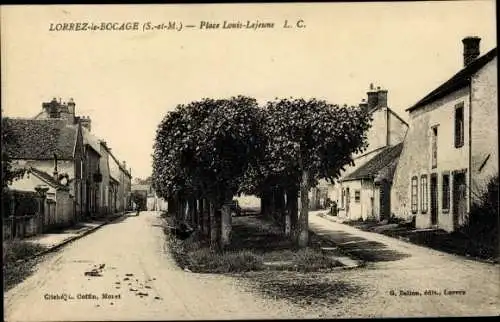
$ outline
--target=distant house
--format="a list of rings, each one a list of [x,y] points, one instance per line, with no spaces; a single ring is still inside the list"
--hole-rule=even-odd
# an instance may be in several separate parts
[[[80,125],[68,124],[66,120],[54,119],[42,119],[38,120],[28,119],[6,119],[14,142],[8,147],[8,152],[13,162],[13,167],[29,169],[36,180],[25,177],[19,182],[14,181],[12,188],[33,191],[38,184],[45,184],[58,189],[57,182],[68,187],[68,192],[72,207],[63,206],[58,209],[65,209],[65,213],[56,217],[64,221],[77,221],[83,210],[83,202],[81,192],[81,184],[83,176],[82,170],[84,159],[83,140]]]
[[[388,106],[387,90],[375,87],[371,84],[367,96],[367,101],[363,100],[359,106],[368,110],[372,118],[371,127],[367,134],[368,147],[364,152],[353,156],[354,166],[346,166],[340,177],[333,185],[329,185],[328,192],[329,198],[337,203],[338,216],[351,220],[373,218],[381,220],[390,216],[390,192],[392,181],[393,169],[398,160],[399,154],[402,148],[401,143],[404,139],[409,125]]]
[[[403,218],[414,218],[418,228],[437,227],[451,232],[466,222],[471,205],[484,187],[489,179],[498,174],[498,114],[497,81],[497,48],[492,49],[481,57],[479,47],[480,39],[476,37],[463,38],[464,50],[464,67],[449,79],[408,109],[410,120],[410,128],[395,172],[392,195],[393,202],[392,206],[394,214]]]
[[[343,195],[340,200],[340,207],[344,212],[345,216],[351,219],[372,219],[381,220],[388,219],[391,214],[390,200],[393,175],[403,146],[404,144],[400,143],[394,146],[387,146],[380,150],[375,156],[352,172],[346,176],[342,178],[339,184],[342,188]],[[350,198],[354,192],[354,199]]]
[[[145,184],[132,184],[132,192],[136,192],[142,195],[146,200],[146,209],[149,211],[167,211],[167,204],[165,200],[157,196],[156,192],[154,190],[151,185]]]
[[[116,158],[108,147],[108,155],[112,158],[109,161],[110,172],[110,176],[114,185],[113,186],[115,197],[114,203],[115,211],[126,211],[132,209],[131,192],[131,182],[132,178],[131,173],[131,169],[127,170],[126,166],[126,162],[120,163]]]

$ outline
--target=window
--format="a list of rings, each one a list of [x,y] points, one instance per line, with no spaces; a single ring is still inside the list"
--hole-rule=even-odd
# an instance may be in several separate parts
[[[432,157],[431,155],[432,163],[432,168],[436,168],[437,166],[437,142],[438,132],[438,128],[439,127],[435,126],[433,127],[432,128],[432,145],[431,143],[432,149]]]
[[[417,213],[418,209],[418,180],[417,176],[413,176],[411,182],[411,207],[412,213]]]
[[[359,190],[355,190],[355,202],[358,203],[360,202],[360,192]]]
[[[464,108],[463,103],[462,103],[455,105],[455,148],[459,148],[463,146],[464,144]]]
[[[342,189],[341,194],[341,208],[344,208],[345,202],[345,189]]]
[[[443,174],[442,179],[442,210],[445,211],[449,211],[450,205],[450,175],[448,174]]]
[[[427,213],[428,207],[428,190],[427,179],[427,175],[422,175],[421,178],[421,199],[420,197],[421,203],[421,212],[423,213]]]

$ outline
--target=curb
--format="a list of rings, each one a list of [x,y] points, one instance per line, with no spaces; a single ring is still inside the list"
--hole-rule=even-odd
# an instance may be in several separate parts
[[[95,227],[89,229],[80,234],[63,241],[58,244],[52,246],[40,252],[39,252],[28,258],[22,259],[15,262],[25,262],[46,254],[57,250],[66,245],[87,235],[88,235],[102,227],[119,219],[123,217],[126,213],[124,213],[103,223]]]

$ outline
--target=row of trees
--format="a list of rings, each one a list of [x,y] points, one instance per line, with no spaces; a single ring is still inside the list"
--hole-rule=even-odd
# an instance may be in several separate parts
[[[366,149],[366,134],[371,122],[369,114],[362,108],[332,105],[323,100],[311,99],[277,99],[260,108],[255,98],[238,96],[227,99],[205,99],[178,106],[164,117],[157,130],[153,159],[153,186],[157,193],[168,200],[169,210],[175,213],[178,220],[189,221],[206,236],[214,247],[223,247],[229,243],[229,237],[231,214],[226,202],[241,193],[258,195],[261,199],[261,213],[286,222],[285,229],[301,248],[308,243],[308,191],[321,179],[332,181],[339,176],[344,166],[352,163],[352,155]]]

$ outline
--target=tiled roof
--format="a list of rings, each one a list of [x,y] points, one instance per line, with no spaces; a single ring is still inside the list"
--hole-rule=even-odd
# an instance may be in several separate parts
[[[387,167],[393,165],[398,159],[403,147],[403,143],[393,146],[387,147],[352,173],[340,180],[343,181],[349,181],[363,179],[373,179],[379,175],[379,173]]]
[[[441,98],[454,91],[466,86],[470,83],[470,77],[474,75],[478,71],[497,56],[497,48],[494,48],[484,55],[478,58],[460,71],[447,81],[431,92],[426,96],[419,101],[415,105],[405,110],[409,112],[414,110],[420,107],[433,102]]]
[[[77,126],[67,125],[67,120],[53,119],[40,120],[26,119],[6,119],[9,131],[12,136],[12,142],[6,147],[12,159],[25,159],[44,160],[53,159],[55,153],[59,159],[66,160],[72,159],[76,142],[77,130]]]
[[[52,186],[59,189],[68,189],[66,186],[62,185],[57,181],[49,174],[45,172],[32,167],[30,167],[28,171],[34,174],[44,181],[51,185]]]

